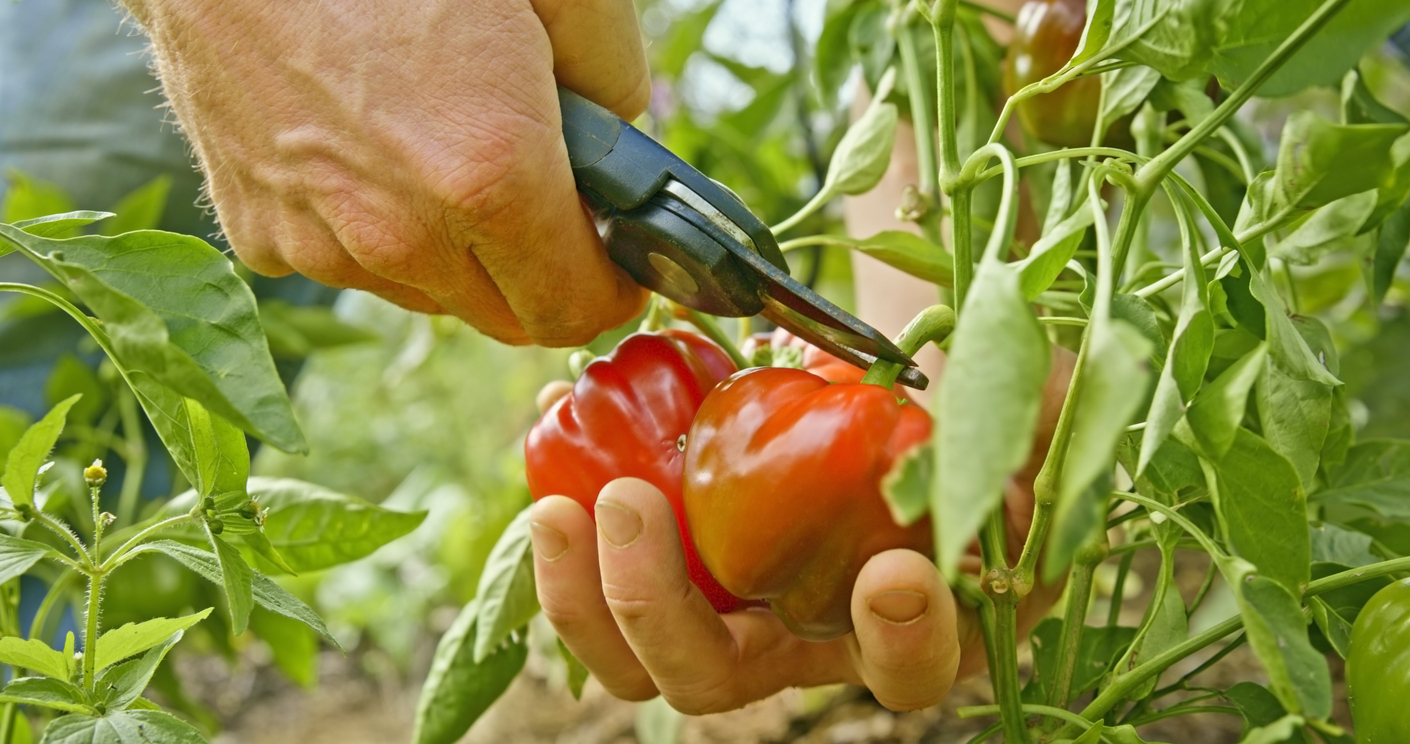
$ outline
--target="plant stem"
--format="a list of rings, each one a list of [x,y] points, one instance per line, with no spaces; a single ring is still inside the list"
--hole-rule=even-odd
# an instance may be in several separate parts
[[[946,305],[935,305],[925,309],[911,320],[895,340],[896,345],[908,356],[913,356],[928,343],[939,343],[949,336],[955,327],[956,319],[954,311]],[[890,389],[895,383],[897,377],[904,367],[899,363],[878,359],[862,378],[861,383],[874,384]]]
[[[85,571],[92,567],[87,550],[69,528],[43,512],[36,509],[34,513],[34,520],[67,541],[79,557],[78,562],[60,554],[58,559],[76,570]]]
[[[1120,614],[1124,600],[1125,585],[1134,559],[1134,551],[1124,553],[1119,563],[1108,610],[1107,627],[1114,628],[1119,625]]]
[[[749,361],[745,359],[733,341],[720,327],[714,318],[691,308],[686,308],[688,320],[707,337],[721,347],[730,357],[738,369],[745,369],[752,366]]]
[[[93,692],[96,665],[101,596],[104,573],[96,567],[89,575],[89,585],[87,603],[86,626],[84,638],[83,667],[85,688]]]
[[[3,712],[0,712],[0,744],[9,744],[12,740],[12,735],[17,707],[15,703],[5,703],[3,707]]]
[[[1394,573],[1410,572],[1410,557],[1404,557],[1357,568],[1312,581],[1304,593],[1304,598],[1309,598],[1361,582],[1367,579],[1374,578]]]
[[[1136,177],[1140,186],[1138,190],[1148,193],[1182,160],[1207,138],[1215,133],[1228,122],[1269,78],[1339,11],[1351,0],[1325,0],[1312,15],[1307,18],[1241,85],[1208,116],[1170,147],[1139,170]]]
[[[129,389],[124,388],[118,391],[118,402],[126,447],[125,459],[127,467],[121,487],[118,508],[118,516],[123,525],[132,524],[136,519],[142,481],[148,465],[148,452],[141,422],[137,412],[137,404],[135,396]]]
[[[1096,724],[1083,718],[1067,710],[1047,705],[1025,704],[1021,706],[1025,714],[1045,716],[1058,719],[1082,726],[1091,727]],[[982,706],[968,706],[957,709],[956,713],[962,719],[996,715],[1000,712],[1000,705],[984,705]]]
[[[1116,679],[1111,686],[1105,689],[1088,705],[1079,714],[1082,718],[1095,721],[1104,717],[1107,712],[1145,682],[1186,657],[1217,641],[1242,627],[1242,618],[1235,616],[1149,659],[1138,667]],[[1053,735],[1054,739],[1070,738],[1078,733],[1069,723]]]
[[[1072,576],[1072,582],[1069,586],[1056,665],[1057,672],[1049,691],[1048,704],[1058,707],[1064,707],[1070,702],[1072,681],[1079,655],[1080,644],[1091,599],[1093,574],[1097,566],[1106,558],[1108,547],[1105,531],[1099,531],[1098,536],[1078,551]]]
[[[187,513],[165,519],[155,523],[143,529],[125,542],[105,560],[100,568],[105,572],[110,572],[130,560],[130,556],[135,548],[152,535],[158,532],[180,524],[193,521],[192,515]]]
[[[1102,157],[1123,162],[1140,163],[1146,160],[1127,151],[1108,147],[1083,147],[1081,148],[1067,148],[1020,157],[1015,160],[1016,167],[1022,168],[1060,160],[1084,158],[1091,159]],[[976,185],[1001,174],[1003,166],[994,166],[981,171],[975,175],[972,182]]]
[[[1018,682],[1016,622],[1016,599],[1011,592],[1005,594],[987,594],[979,609],[981,624],[989,657],[989,671],[1006,744],[1026,744],[1029,740],[1025,723],[1020,689]]]
[[[968,186],[950,192],[951,218],[951,248],[953,252],[953,284],[955,308],[959,312],[963,312],[969,289],[974,277],[974,262],[972,253],[970,212],[972,200],[972,191]]]
[[[911,115],[916,142],[919,177],[918,189],[923,203],[918,222],[927,239],[940,244],[939,195],[939,166],[936,153],[935,130],[932,114],[935,110],[930,97],[928,86],[923,85],[910,12],[906,12],[899,26],[897,36],[903,71],[907,83]]]

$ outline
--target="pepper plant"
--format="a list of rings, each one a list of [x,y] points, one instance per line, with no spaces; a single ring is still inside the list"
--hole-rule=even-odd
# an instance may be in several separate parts
[[[1368,597],[1395,576],[1410,574],[1410,440],[1357,438],[1367,412],[1348,394],[1338,352],[1408,296],[1401,268],[1410,234],[1410,123],[1373,90],[1379,45],[1410,18],[1410,5],[1372,0],[1091,0],[1078,39],[1032,39],[1034,23],[960,0],[855,0],[831,4],[814,53],[813,102],[833,103],[850,72],[859,66],[873,100],[840,140],[814,194],[775,228],[786,251],[818,246],[856,248],[928,282],[957,316],[932,410],[938,425],[923,468],[909,459],[887,488],[894,514],[932,520],[937,568],[981,619],[996,704],[960,711],[996,720],[972,741],[1137,742],[1145,725],[1181,715],[1240,716],[1246,741],[1351,742],[1353,734],[1333,721],[1332,658],[1354,654],[1352,624]],[[418,714],[417,743],[452,742],[489,706],[524,662],[524,627],[536,611],[526,518],[508,529],[480,582],[480,594],[443,641]],[[784,234],[820,225],[833,197],[872,190],[886,170],[901,116],[914,123],[919,170],[896,212],[917,229],[869,236]],[[1036,490],[1035,518],[1016,560],[1010,562],[1002,511],[1004,486],[1029,456],[1054,346],[1076,355],[1074,373]],[[1064,609],[1031,631],[1034,664],[1026,681],[1019,667],[1016,605],[1039,585],[1067,584]],[[1072,49],[1034,80],[1026,67],[1007,98],[1001,91],[1003,48],[984,21],[1017,24],[1019,56],[1043,56],[1045,42]],[[1249,123],[1256,102],[1316,88],[1334,92],[1338,110],[1293,112],[1270,141]],[[1138,624],[1122,625],[1121,600],[1137,554],[1158,557],[1153,590]],[[1253,651],[1267,679],[1211,689],[1199,676],[1242,645]],[[1200,629],[1190,621],[1216,592],[1229,596],[1238,613]],[[1104,617],[1090,618],[1099,568],[1115,575],[1114,599]],[[960,558],[977,535],[984,569],[977,577],[960,572]],[[1195,593],[1179,591],[1176,570],[1208,565]],[[1088,123],[1086,146],[1055,149],[1046,142],[1069,139],[1073,120]],[[564,651],[575,692],[586,674]],[[1045,131],[1045,116],[1061,114],[1062,137]],[[1062,102],[1088,110],[1043,113]],[[1019,227],[1026,209],[1041,227]],[[1351,279],[1327,278],[1347,265]]]
[[[312,684],[318,637],[338,646],[318,613],[266,575],[313,571],[360,558],[418,526],[425,514],[396,512],[298,480],[251,477],[247,433],[288,452],[307,450],[274,362],[255,298],[228,258],[200,239],[142,228],[159,220],[167,183],[159,178],[120,203],[121,215],[89,211],[43,212],[67,205],[63,194],[17,174],[0,222],[0,256],[17,252],[50,275],[50,283],[0,282],[0,291],[25,295],[4,310],[32,317],[63,313],[79,325],[102,354],[98,373],[75,355],[61,358],[45,384],[51,398],[62,396],[41,420],[27,426],[19,409],[0,408],[0,460],[0,661],[11,671],[0,694],[0,742],[189,743],[206,741],[216,722],[182,695],[178,677],[164,672],[163,698],[202,725],[199,729],[143,696],[171,649],[202,620],[209,638],[226,649],[248,629],[271,646],[277,663],[296,681]],[[161,556],[219,588],[213,593],[191,589],[169,597],[171,581],[154,580],[153,556]],[[20,578],[28,573],[48,586],[36,612],[21,627]],[[175,467],[170,489],[144,495],[143,481],[165,456]],[[286,345],[291,336],[312,343],[289,318],[311,319],[279,306]],[[77,612],[78,631],[58,632],[69,607]],[[149,452],[145,437],[150,424],[166,452]],[[121,459],[120,483],[97,456]],[[161,616],[190,607],[200,611],[177,617]],[[333,329],[345,340],[358,337],[344,328]],[[113,628],[108,617],[130,620]]]

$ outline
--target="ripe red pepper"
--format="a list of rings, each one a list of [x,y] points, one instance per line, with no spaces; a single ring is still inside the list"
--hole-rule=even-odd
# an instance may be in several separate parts
[[[1005,93],[1011,96],[1024,86],[1038,81],[1057,71],[1070,60],[1076,51],[1086,22],[1086,0],[1030,0],[1020,8],[1008,50],[1004,75]],[[1102,84],[1098,76],[1086,76],[1069,82],[1053,91],[1030,98],[1017,104],[1017,112],[1023,128],[1034,138],[1057,146],[1082,147],[1090,145],[1098,111]],[[1105,135],[1109,144],[1129,145],[1129,120],[1112,124]]]
[[[588,364],[570,394],[558,400],[532,427],[525,442],[526,472],[529,489],[534,501],[553,494],[572,497],[592,514],[599,492],[608,482],[621,477],[637,477],[650,483],[664,492],[676,515],[690,577],[720,613],[740,608],[740,600],[722,589],[703,566],[687,529],[682,494],[685,437],[698,408],[714,385],[737,370],[726,353],[706,338],[685,331],[668,330],[653,334],[635,334],[622,341],[611,353]]]
[[[929,439],[933,423],[925,410],[874,384],[831,383],[808,371],[786,368],[764,368],[740,372],[715,388],[704,401],[691,428],[686,456],[685,505],[692,536],[706,566],[727,590],[740,597],[765,600],[795,635],[810,640],[827,640],[851,631],[850,595],[858,573],[872,555],[896,547],[931,553],[932,535],[928,518],[905,528],[896,525],[881,494],[881,479],[901,456]]]

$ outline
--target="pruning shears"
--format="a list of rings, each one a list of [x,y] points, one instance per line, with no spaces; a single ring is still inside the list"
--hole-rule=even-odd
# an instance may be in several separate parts
[[[682,305],[712,315],[734,317],[761,315],[830,353],[863,369],[881,358],[904,366],[897,381],[919,390],[929,384],[912,359],[879,332],[792,278],[774,234],[731,192],[616,115],[564,88],[558,87],[565,141],[579,191],[587,197],[600,224],[609,255],[642,285]]]

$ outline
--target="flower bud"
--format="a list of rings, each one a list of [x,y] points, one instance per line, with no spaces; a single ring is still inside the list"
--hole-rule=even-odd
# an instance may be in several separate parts
[[[87,484],[92,488],[101,487],[106,482],[107,476],[107,472],[100,459],[95,461],[83,471],[84,477]]]

